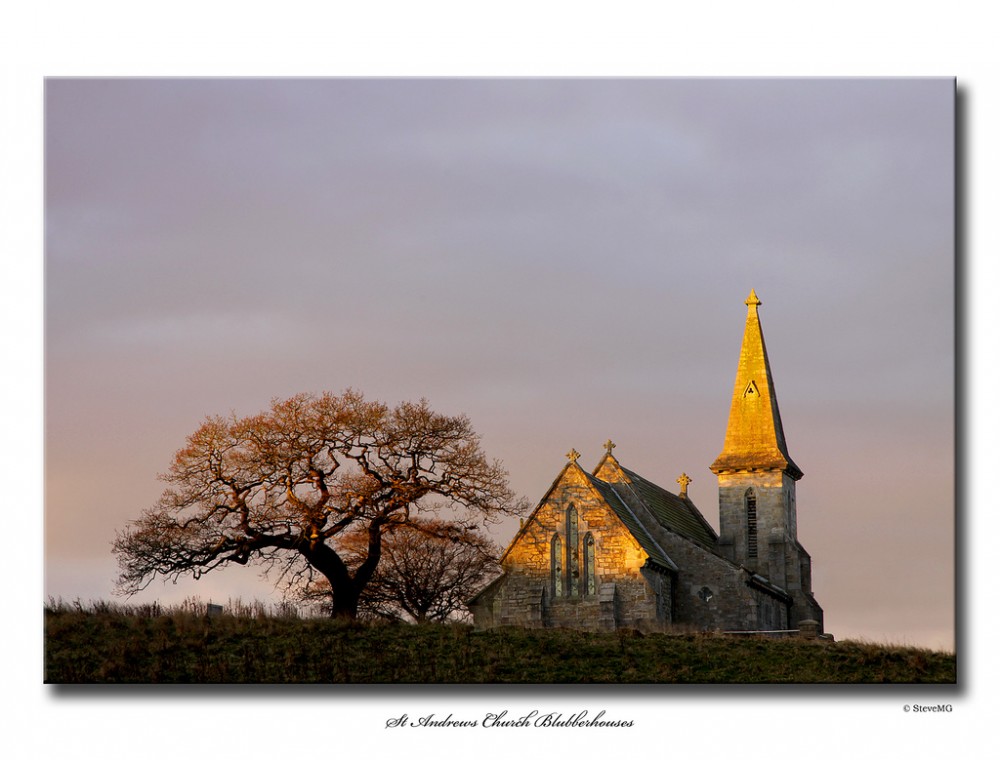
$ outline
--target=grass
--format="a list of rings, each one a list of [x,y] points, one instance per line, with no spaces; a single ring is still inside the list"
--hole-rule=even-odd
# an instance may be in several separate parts
[[[70,605],[51,601],[45,608],[45,681],[54,683],[706,683],[956,683],[955,654],[853,641],[835,642],[795,639],[777,640],[698,633],[678,634],[599,633],[564,630],[505,628],[481,631],[462,624],[403,625],[337,621],[300,617],[293,607],[268,608],[231,602],[223,615],[209,616],[204,605],[194,600],[166,611],[154,604],[134,607],[103,602]]]

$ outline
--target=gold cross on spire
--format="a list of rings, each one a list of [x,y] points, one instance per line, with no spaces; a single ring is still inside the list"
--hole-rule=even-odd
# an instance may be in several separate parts
[[[607,455],[611,455],[613,449],[617,446],[609,438],[604,445]]]
[[[580,456],[580,453],[573,448],[565,455],[571,462],[575,463]]]
[[[681,487],[679,495],[683,498],[686,498],[687,494],[687,487],[693,480],[685,474],[687,473],[682,473],[676,481]]]

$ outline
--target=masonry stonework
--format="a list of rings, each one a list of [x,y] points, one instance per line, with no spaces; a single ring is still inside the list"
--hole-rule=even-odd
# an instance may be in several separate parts
[[[710,468],[719,482],[719,530],[718,534],[687,496],[688,476],[681,473],[679,494],[669,491],[622,466],[607,441],[604,455],[591,474],[581,467],[575,449],[568,454],[569,460],[501,557],[502,575],[469,602],[476,626],[562,627],[601,630],[625,628],[660,630],[681,627],[703,630],[772,631],[815,626],[821,634],[823,613],[811,590],[811,558],[798,541],[795,484],[803,475],[788,453],[757,310],[760,302],[752,290],[723,450]]]

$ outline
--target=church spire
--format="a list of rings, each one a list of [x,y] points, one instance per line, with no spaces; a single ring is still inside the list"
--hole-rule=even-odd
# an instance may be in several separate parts
[[[764,340],[757,311],[762,302],[752,289],[746,303],[748,310],[724,446],[722,452],[709,469],[714,473],[738,470],[781,470],[797,481],[803,475],[788,454]]]

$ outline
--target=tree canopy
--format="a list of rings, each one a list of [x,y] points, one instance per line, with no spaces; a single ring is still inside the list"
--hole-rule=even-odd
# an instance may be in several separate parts
[[[386,536],[448,508],[448,523],[457,531],[524,511],[524,504],[514,498],[501,462],[487,460],[467,417],[436,414],[425,400],[393,407],[365,400],[360,392],[349,390],[342,394],[302,394],[273,402],[265,413],[247,417],[210,417],[189,437],[162,478],[168,485],[159,500],[116,537],[113,550],[119,560],[118,590],[125,594],[133,594],[158,577],[198,576],[227,564],[259,564],[293,587],[323,578],[330,583],[333,616],[355,617],[359,598],[380,564]],[[350,533],[364,537],[359,561],[348,562],[337,542]]]

